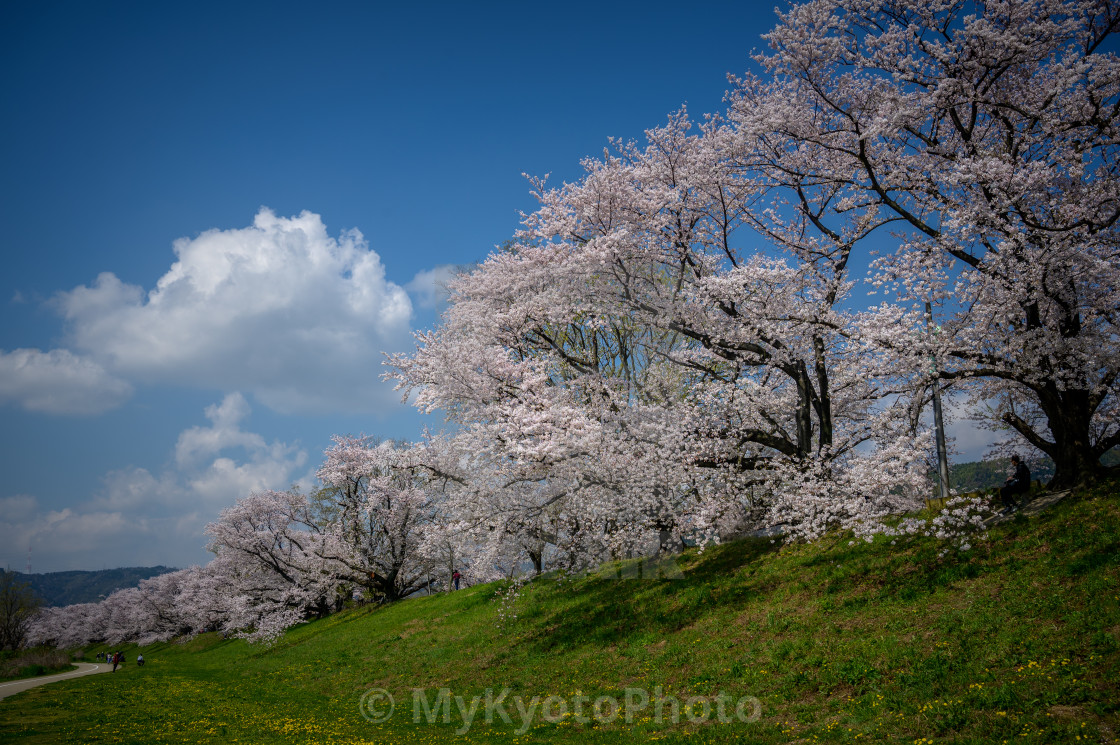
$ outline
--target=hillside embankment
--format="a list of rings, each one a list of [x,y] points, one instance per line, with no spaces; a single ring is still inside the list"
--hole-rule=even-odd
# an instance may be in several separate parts
[[[503,583],[381,606],[357,608],[295,628],[270,648],[204,635],[188,641],[144,647],[145,668],[130,665],[114,674],[53,684],[9,698],[0,705],[0,741],[26,743],[85,742],[417,743],[826,742],[1116,742],[1120,722],[1120,502],[1116,483],[1072,495],[1037,515],[1017,515],[963,553],[933,539],[884,539],[852,545],[843,537],[784,547],[767,539],[746,540],[670,558],[667,563],[625,561],[579,577],[543,576],[511,595]]]

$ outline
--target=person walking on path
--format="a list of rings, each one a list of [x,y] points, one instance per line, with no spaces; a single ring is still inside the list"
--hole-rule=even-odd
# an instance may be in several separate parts
[[[121,653],[117,652],[113,654],[111,662],[112,662],[112,673],[116,671],[117,667],[120,663],[120,654]]]
[[[1004,508],[1002,514],[1007,515],[1017,509],[1019,504],[1015,496],[1028,493],[1031,480],[1030,471],[1018,455],[1011,455],[1011,462],[1013,471],[999,491],[999,495]]]

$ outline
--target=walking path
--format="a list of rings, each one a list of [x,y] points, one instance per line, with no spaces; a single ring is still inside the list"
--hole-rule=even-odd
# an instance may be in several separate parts
[[[76,671],[0,683],[0,700],[28,689],[60,680],[92,674],[108,672],[112,667],[106,663],[96,664],[79,662],[75,664],[80,668]]]

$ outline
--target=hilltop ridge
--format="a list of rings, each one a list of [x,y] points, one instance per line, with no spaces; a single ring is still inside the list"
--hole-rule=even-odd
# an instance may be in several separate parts
[[[21,572],[12,572],[18,581],[27,583],[47,607],[96,602],[118,590],[136,586],[144,579],[175,571],[173,568],[160,565],[151,567],[127,567],[98,570],[76,570],[28,574]]]

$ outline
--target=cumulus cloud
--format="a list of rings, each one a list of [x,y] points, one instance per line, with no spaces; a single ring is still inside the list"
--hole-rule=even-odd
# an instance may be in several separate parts
[[[251,392],[259,401],[282,413],[374,412],[397,399],[389,386],[380,381],[381,352],[406,347],[413,306],[405,290],[387,279],[380,259],[356,229],[332,238],[318,215],[307,212],[287,219],[262,208],[249,228],[210,231],[174,242],[176,261],[150,291],[122,282],[114,273],[102,273],[93,284],[58,294],[54,302],[67,322],[69,346],[86,354],[112,373],[131,380]]]
[[[0,402],[14,403],[29,411],[57,414],[89,415],[102,413],[123,403],[132,394],[132,387],[125,381],[111,374],[94,360],[60,349],[44,352],[38,349],[17,349],[10,352],[0,351]]]
[[[176,446],[176,463],[187,478],[187,487],[193,496],[209,503],[231,503],[237,498],[255,491],[287,488],[297,477],[296,471],[307,463],[307,453],[297,447],[278,441],[268,443],[258,434],[241,430],[240,423],[250,412],[248,404],[241,393],[233,393],[226,396],[220,404],[207,407],[205,413],[212,423],[211,427],[193,427],[181,433]],[[241,462],[222,454],[231,449],[240,450],[245,456]],[[196,467],[200,460],[208,461],[204,468]]]
[[[200,457],[214,454],[231,447],[240,447],[256,451],[266,448],[264,440],[259,434],[242,431],[238,424],[249,414],[249,405],[241,393],[234,393],[226,396],[220,404],[208,406],[205,410],[205,415],[213,424],[209,427],[192,427],[181,433],[178,439],[175,452],[176,462],[181,466],[194,462]]]
[[[426,309],[437,309],[446,304],[448,296],[447,283],[463,269],[459,266],[453,265],[442,265],[419,272],[405,286],[409,293],[416,299],[419,306]]]
[[[307,453],[297,446],[277,441],[267,442],[261,435],[241,429],[251,410],[242,393],[233,393],[204,411],[212,426],[190,428],[180,433],[172,463],[157,475],[144,468],[133,466],[108,472],[98,493],[63,509],[45,509],[34,496],[21,494],[0,498],[0,545],[24,552],[30,545],[37,556],[49,555],[52,566],[40,567],[36,571],[144,564],[173,564],[182,566],[205,560],[203,527],[223,509],[253,491],[288,488],[292,483],[312,484],[313,478],[307,465]],[[8,555],[7,561],[19,560],[20,556]]]
[[[106,476],[104,488],[92,504],[101,509],[129,509],[158,505],[170,506],[178,510],[183,506],[212,508],[228,506],[252,492],[270,489],[283,489],[298,481],[310,482],[310,476],[302,471],[307,466],[308,454],[298,446],[278,441],[268,442],[259,434],[241,429],[241,423],[250,415],[250,407],[240,391],[226,395],[220,403],[206,407],[205,414],[212,424],[208,427],[194,426],[181,432],[175,445],[174,464],[157,477],[146,469],[134,467],[113,471]]]

